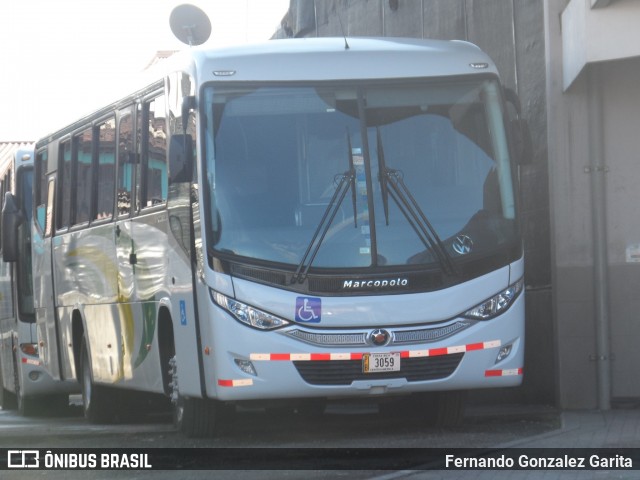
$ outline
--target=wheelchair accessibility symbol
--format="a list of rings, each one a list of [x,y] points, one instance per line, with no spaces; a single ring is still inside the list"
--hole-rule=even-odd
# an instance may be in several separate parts
[[[296,302],[296,306],[295,321],[303,323],[321,323],[321,299],[314,297],[297,297]]]

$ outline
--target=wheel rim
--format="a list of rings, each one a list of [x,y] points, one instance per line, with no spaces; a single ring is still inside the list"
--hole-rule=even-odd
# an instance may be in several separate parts
[[[85,362],[83,365],[83,390],[82,388],[83,405],[85,413],[89,411],[90,406],[91,402],[92,386],[91,381],[91,374]]]
[[[170,384],[171,394],[170,392],[171,401],[173,404],[175,425],[180,429],[183,421],[184,413],[184,401],[179,392],[177,368],[177,362],[174,354],[169,360],[168,364],[169,366]]]
[[[180,399],[175,407],[176,422],[179,427],[182,423],[184,412],[184,408],[182,399]]]
[[[25,410],[24,398],[22,392],[22,386],[20,380],[20,375],[19,368],[17,363],[17,359],[18,358],[14,357],[16,367],[14,371],[15,392],[18,410],[20,414],[24,415],[26,413]]]

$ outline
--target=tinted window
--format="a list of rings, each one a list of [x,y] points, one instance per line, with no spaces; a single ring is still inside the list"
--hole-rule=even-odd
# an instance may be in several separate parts
[[[161,96],[146,104],[147,112],[148,128],[144,133],[146,136],[146,146],[143,177],[144,179],[144,198],[142,204],[143,208],[153,206],[165,202],[167,198],[167,166],[166,162],[167,146],[167,133],[165,103],[165,97]]]
[[[115,140],[116,134],[115,123],[115,119],[110,119],[98,126],[98,149],[96,201],[96,210],[94,218],[98,220],[111,218],[113,214],[115,178]]]
[[[135,155],[133,137],[133,117],[130,109],[121,113],[119,120],[118,131],[118,167],[117,190],[117,207],[118,215],[122,216],[129,215],[131,208],[131,203],[134,178]]]
[[[57,219],[57,228],[63,228],[68,227],[70,223],[71,199],[72,188],[71,149],[71,141],[66,141],[60,144],[60,148],[59,157],[60,161],[59,176],[60,180],[59,185],[60,190]]]
[[[47,164],[48,154],[46,149],[37,152],[35,163],[36,173],[36,181],[34,193],[34,197],[36,208],[36,216],[39,227],[43,232],[45,229],[46,208],[47,192],[47,179],[46,175],[47,171]]]
[[[88,222],[90,218],[92,187],[92,129],[87,129],[82,133],[74,137],[74,148],[75,187],[75,220],[74,224],[78,224]]]

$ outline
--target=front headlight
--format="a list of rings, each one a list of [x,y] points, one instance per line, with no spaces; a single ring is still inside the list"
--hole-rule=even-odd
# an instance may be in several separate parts
[[[215,291],[211,290],[211,295],[214,302],[234,316],[238,321],[255,328],[263,330],[271,330],[285,326],[290,323],[283,319],[262,311],[251,306],[235,300]]]
[[[523,289],[524,283],[524,279],[522,278],[506,289],[473,308],[465,312],[461,317],[478,320],[487,320],[495,317],[505,312],[512,304]]]

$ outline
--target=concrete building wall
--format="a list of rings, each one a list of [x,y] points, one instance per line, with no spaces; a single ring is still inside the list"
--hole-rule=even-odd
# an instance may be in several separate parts
[[[635,0],[617,0],[593,11],[585,0],[545,0],[548,124],[552,237],[552,265],[558,368],[558,403],[565,408],[608,408],[617,401],[640,397],[640,378],[634,374],[640,362],[639,349],[635,346],[640,336],[640,296],[637,289],[640,281],[640,218],[637,207],[640,202],[640,91],[640,57],[620,55],[629,48],[620,48],[616,39],[636,35],[635,47],[640,44],[637,30],[623,32],[602,28],[603,25],[637,25],[640,20],[640,3]],[[576,41],[575,32],[591,32],[591,37]]]
[[[543,0],[291,0],[290,8],[276,37],[336,36],[398,36],[421,38],[454,39],[466,40],[476,44],[490,55],[496,63],[505,84],[516,91],[521,98],[525,117],[530,125],[534,142],[533,164],[521,168],[521,199],[525,242],[527,297],[527,331],[524,388],[498,394],[530,402],[551,403],[555,401],[553,324],[551,305],[550,233],[547,152],[547,115],[545,105],[545,58]]]
[[[598,384],[597,363],[603,360],[611,370],[611,398],[640,397],[640,379],[634,373],[640,363],[637,342],[640,337],[640,298],[637,287],[640,283],[640,267],[635,256],[640,250],[640,222],[637,209],[640,199],[638,184],[640,173],[639,163],[640,99],[637,82],[640,77],[640,60],[627,60],[587,67],[590,71],[575,81],[569,91],[563,93],[556,91],[549,113],[553,239],[554,255],[555,314],[557,328],[560,405],[572,408],[594,408],[598,406],[597,393]],[[607,277],[608,289],[607,309],[611,337],[609,358],[599,359],[597,348],[596,288],[600,281],[594,273],[594,233],[592,175],[603,175],[605,184]],[[597,67],[601,70],[598,95],[602,95],[604,155],[601,164],[603,170],[597,171],[590,167],[589,132],[589,77]]]

